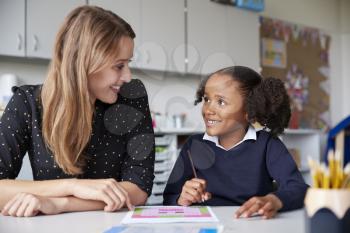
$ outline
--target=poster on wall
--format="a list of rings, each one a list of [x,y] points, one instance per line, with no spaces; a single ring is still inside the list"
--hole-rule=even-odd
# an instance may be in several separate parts
[[[318,29],[304,26],[276,19],[261,17],[260,22],[261,65],[262,69],[262,76],[267,77],[271,76],[283,80],[291,100],[291,107],[292,113],[289,128],[302,128],[328,130],[330,125],[329,98],[329,50],[331,37]]]
[[[262,50],[261,53],[261,57],[262,65],[265,66],[280,68],[285,68],[286,66],[286,56],[287,58],[285,42],[284,41],[267,38],[262,38],[261,41]]]

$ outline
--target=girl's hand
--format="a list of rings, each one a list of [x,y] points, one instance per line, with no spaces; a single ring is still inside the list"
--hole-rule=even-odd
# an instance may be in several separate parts
[[[237,218],[242,217],[246,218],[250,217],[254,214],[256,213],[260,215],[265,219],[273,218],[282,207],[283,205],[279,198],[273,194],[268,194],[268,195],[260,197],[253,197],[251,198],[247,201],[236,211],[235,216]]]
[[[184,185],[181,193],[177,203],[182,206],[188,206],[194,203],[197,203],[209,200],[211,198],[211,194],[205,191],[206,189],[206,181],[202,179],[194,178],[192,180],[188,180]]]
[[[37,215],[39,213],[50,215],[62,213],[61,208],[64,204],[64,198],[52,198],[46,197],[25,193],[19,193],[12,198],[12,199],[8,201],[2,210],[2,214],[6,216],[21,217],[29,217]]]
[[[129,210],[135,209],[131,202],[129,196],[126,190],[120,185],[119,185],[117,181],[111,178],[112,179],[74,179],[72,186],[72,195],[78,198],[90,200],[102,201],[102,202],[106,203],[104,210],[110,212],[115,211],[127,206]]]

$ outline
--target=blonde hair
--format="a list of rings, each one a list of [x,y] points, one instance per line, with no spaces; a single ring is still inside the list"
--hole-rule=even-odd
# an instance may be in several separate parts
[[[56,37],[53,57],[50,64],[47,77],[42,87],[41,96],[43,111],[42,131],[44,140],[47,147],[53,154],[56,163],[66,174],[75,175],[82,173],[82,169],[85,164],[84,150],[91,137],[92,129],[92,122],[94,111],[94,107],[88,91],[88,77],[97,72],[105,68],[113,65],[118,54],[119,43],[122,37],[126,37],[135,38],[135,34],[130,25],[121,18],[111,12],[95,6],[82,6],[75,9],[67,16]]]

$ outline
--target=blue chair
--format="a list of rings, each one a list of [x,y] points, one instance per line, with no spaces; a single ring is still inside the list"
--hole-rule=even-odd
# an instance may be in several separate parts
[[[332,149],[333,150],[335,151],[335,149],[339,150],[343,153],[344,157],[344,165],[350,162],[350,116],[349,116],[343,120],[333,128],[330,130],[328,134],[327,145],[324,157],[324,161],[327,161],[327,157],[328,151]],[[338,148],[341,147],[343,148]]]

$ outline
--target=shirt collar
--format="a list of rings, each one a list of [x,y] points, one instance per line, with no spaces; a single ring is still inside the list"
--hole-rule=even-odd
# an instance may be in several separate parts
[[[232,149],[237,146],[243,142],[247,140],[256,140],[257,136],[256,137],[256,132],[255,128],[251,125],[249,125],[248,129],[243,139],[231,147],[232,148],[226,149],[219,144],[219,141],[217,136],[211,136],[206,133],[204,134],[203,139],[203,140],[207,140],[212,142],[215,143],[216,146],[227,151]]]

